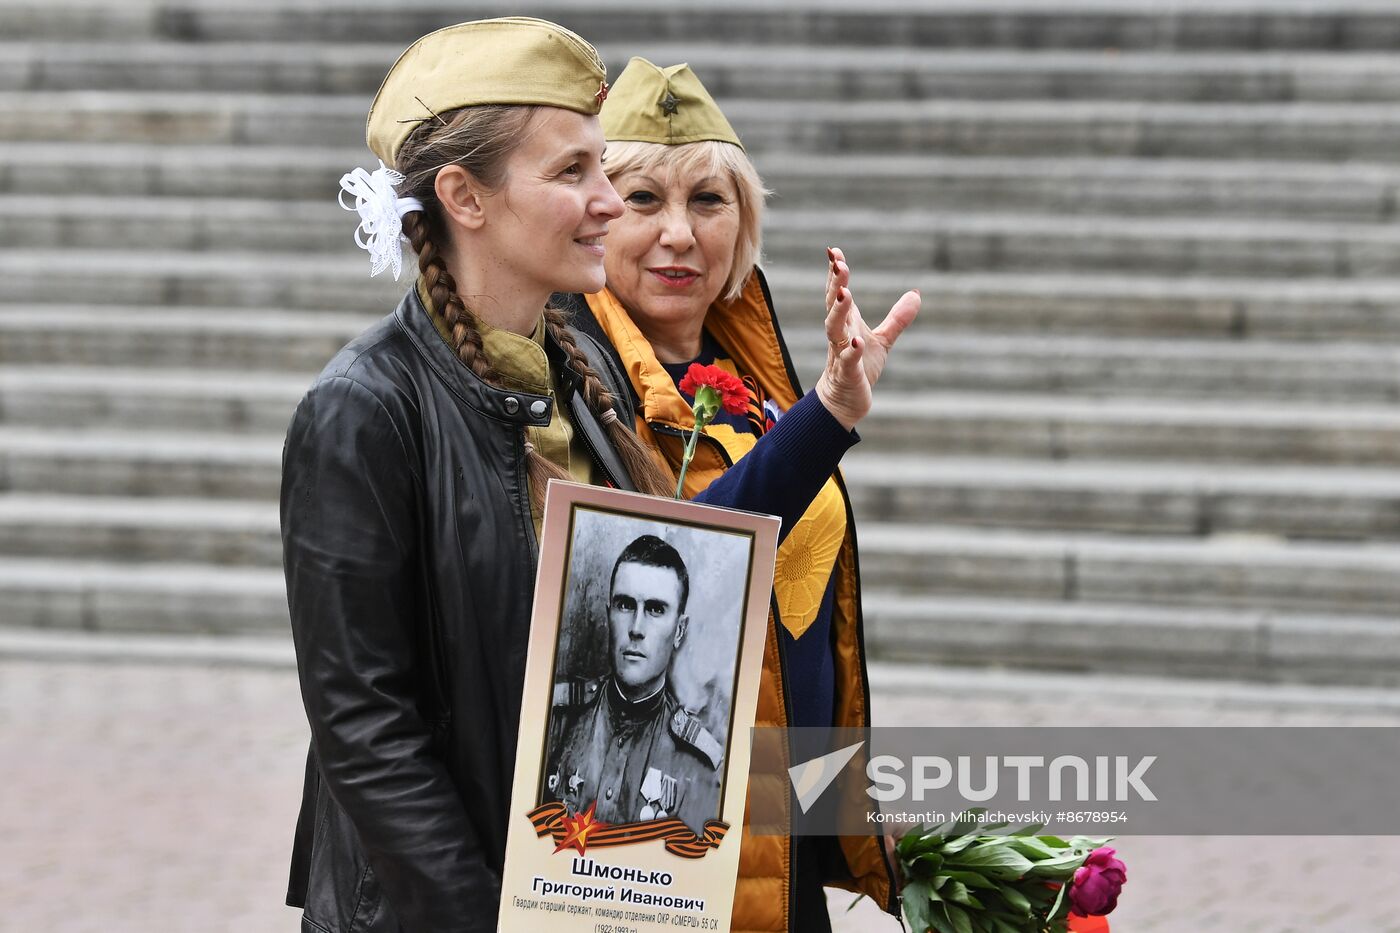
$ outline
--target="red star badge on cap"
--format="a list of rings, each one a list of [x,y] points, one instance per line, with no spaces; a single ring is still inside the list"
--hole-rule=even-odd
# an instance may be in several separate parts
[[[598,90],[595,95],[596,102],[600,105],[607,99],[610,89],[608,84],[606,81],[602,81]]]

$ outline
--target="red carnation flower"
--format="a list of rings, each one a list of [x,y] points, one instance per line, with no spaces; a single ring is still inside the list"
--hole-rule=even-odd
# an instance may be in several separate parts
[[[682,497],[685,474],[693,456],[698,438],[704,427],[711,422],[721,408],[737,416],[747,412],[749,399],[748,391],[742,380],[717,366],[692,363],[679,384],[680,391],[694,399],[692,406],[694,423],[683,452],[675,495],[677,499]]]
[[[744,414],[748,408],[748,392],[740,378],[715,365],[702,365],[698,363],[692,363],[679,384],[679,388],[682,393],[692,396],[699,403],[697,392],[702,387],[708,387],[714,390],[719,397],[719,406],[729,413],[736,415]]]

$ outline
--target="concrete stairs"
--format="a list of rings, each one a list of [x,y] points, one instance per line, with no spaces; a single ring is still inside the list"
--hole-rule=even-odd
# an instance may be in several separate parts
[[[856,295],[872,314],[910,285],[922,288],[927,312],[902,346],[846,471],[858,513],[870,643],[877,656],[954,662],[1343,683],[1400,682],[1400,227],[1400,7],[1380,0],[984,1],[730,1],[665,9],[631,0],[576,4],[555,0],[531,7],[597,41],[614,75],[631,54],[692,63],[724,105],[774,192],[764,262],[799,367],[808,381],[821,361],[822,246],[840,243],[853,262]],[[276,508],[282,432],[309,379],[339,346],[393,305],[404,284],[372,280],[334,195],[340,173],[371,161],[360,136],[369,98],[398,51],[419,34],[460,19],[517,12],[499,3],[212,3],[207,0],[0,0],[0,626],[248,635],[286,632]]]

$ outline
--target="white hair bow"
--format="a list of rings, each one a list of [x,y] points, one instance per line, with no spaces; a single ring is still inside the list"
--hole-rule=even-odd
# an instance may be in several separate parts
[[[387,269],[392,269],[395,280],[399,279],[402,267],[401,242],[409,242],[402,235],[402,216],[411,211],[422,210],[423,204],[415,198],[397,196],[395,186],[406,180],[404,175],[387,167],[380,161],[378,170],[371,173],[362,168],[357,168],[341,177],[338,201],[344,209],[358,212],[362,220],[355,232],[355,244],[369,252],[372,264],[371,277]],[[354,205],[348,204],[343,200],[347,193],[354,197]]]

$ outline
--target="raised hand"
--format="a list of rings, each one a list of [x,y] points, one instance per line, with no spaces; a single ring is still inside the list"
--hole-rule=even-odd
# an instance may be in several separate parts
[[[829,262],[826,295],[827,315],[825,321],[828,350],[826,366],[814,389],[828,411],[849,431],[870,411],[873,389],[880,377],[894,343],[920,311],[921,297],[917,290],[906,291],[895,303],[879,326],[873,329],[866,326],[849,288],[850,271],[840,248],[829,248],[827,252]]]

